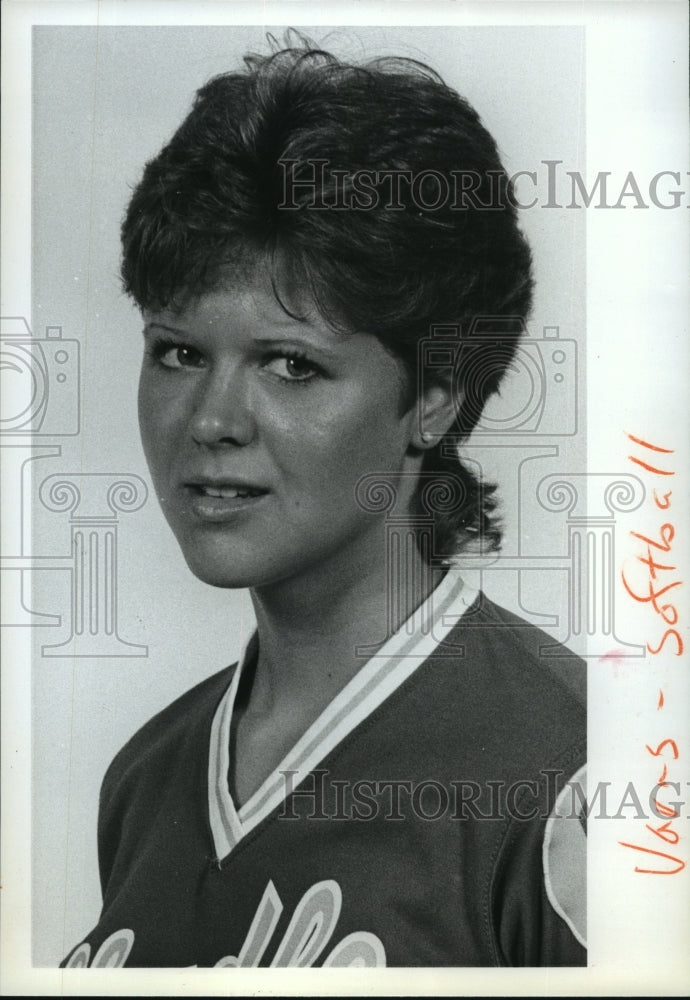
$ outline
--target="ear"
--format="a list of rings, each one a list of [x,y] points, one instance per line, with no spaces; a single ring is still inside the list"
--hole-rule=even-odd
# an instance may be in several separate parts
[[[462,401],[457,392],[452,392],[450,383],[441,385],[437,383],[424,388],[417,402],[416,425],[413,431],[412,443],[420,450],[427,450],[435,446],[451,427],[458,416],[458,409]]]

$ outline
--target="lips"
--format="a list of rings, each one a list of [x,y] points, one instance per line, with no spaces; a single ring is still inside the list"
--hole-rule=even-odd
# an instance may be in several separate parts
[[[240,512],[248,510],[260,502],[269,493],[267,489],[258,485],[234,480],[201,478],[188,481],[185,485],[190,510],[199,520],[217,523],[222,523],[233,520]]]

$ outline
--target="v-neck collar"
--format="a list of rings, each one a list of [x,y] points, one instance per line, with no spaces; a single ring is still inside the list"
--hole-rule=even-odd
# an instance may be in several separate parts
[[[293,789],[350,733],[377,708],[430,656],[476,599],[478,591],[465,587],[456,569],[451,569],[427,599],[380,648],[334,698],[289,751],[278,766],[240,808],[236,809],[228,784],[230,761],[230,729],[233,709],[242,670],[258,651],[258,639],[255,631],[247,644],[231,682],[215,713],[210,732],[208,787],[209,820],[217,859],[224,859],[246,835],[283,802],[288,791],[284,772],[290,772]]]

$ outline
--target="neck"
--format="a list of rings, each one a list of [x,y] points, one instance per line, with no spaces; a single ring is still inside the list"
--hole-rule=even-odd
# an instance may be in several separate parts
[[[404,578],[396,579],[394,588],[390,586],[385,560],[372,559],[370,550],[356,561],[350,552],[347,566],[339,573],[323,573],[317,578],[285,581],[252,591],[259,636],[259,654],[250,700],[256,711],[266,711],[276,703],[286,710],[319,712],[366,662],[368,655],[357,655],[357,647],[377,647],[383,644],[430,594],[442,576],[442,570],[429,570],[416,549],[404,563]]]

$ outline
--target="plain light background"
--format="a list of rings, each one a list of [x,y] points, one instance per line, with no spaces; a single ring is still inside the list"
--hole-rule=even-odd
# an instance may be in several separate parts
[[[245,51],[264,51],[266,30],[281,36],[285,26],[271,27],[36,27],[33,40],[33,330],[39,337],[46,325],[62,325],[64,337],[78,337],[82,346],[82,423],[79,437],[61,440],[62,456],[35,462],[35,484],[53,472],[117,472],[148,477],[138,439],[136,397],[141,333],[139,315],[121,293],[118,279],[119,225],[133,183],[188,111],[195,90],[213,74],[237,67]],[[234,659],[252,623],[247,594],[214,590],[191,577],[152,495],[141,511],[120,517],[119,615],[122,638],[149,646],[147,658],[41,658],[40,644],[65,638],[65,629],[35,629],[33,668],[33,960],[36,965],[56,965],[96,922],[100,905],[96,852],[96,817],[99,783],[112,756],[137,728],[184,690]],[[535,170],[544,178],[543,159],[563,160],[563,169],[584,171],[585,100],[584,31],[581,27],[327,27],[301,28],[319,44],[353,60],[387,53],[425,60],[471,102],[498,142],[507,171]],[[560,325],[561,337],[585,341],[585,211],[534,209],[522,213],[522,225],[533,247],[537,288],[530,335],[539,339],[543,326]],[[565,543],[563,523],[528,506],[521,543],[528,553],[561,554]],[[69,552],[69,518],[35,507],[33,553],[43,555]],[[69,615],[68,574],[35,574],[34,609]],[[517,550],[517,498],[514,481],[501,473],[501,458],[489,451],[482,458],[488,474],[500,478],[508,553]],[[558,439],[559,457],[539,463],[539,473],[584,471],[584,429],[577,436]],[[566,588],[554,593],[550,575],[530,574],[528,602],[534,611],[562,611]],[[484,583],[490,595],[520,612],[511,583],[492,572]]]

